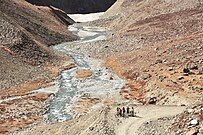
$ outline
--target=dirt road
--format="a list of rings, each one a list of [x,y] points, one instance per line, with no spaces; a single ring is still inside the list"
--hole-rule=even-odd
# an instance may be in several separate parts
[[[155,120],[159,118],[173,116],[182,112],[185,108],[186,107],[168,106],[133,106],[135,107],[136,117],[130,117],[126,118],[120,117],[115,117],[116,108],[117,107],[113,105],[109,109],[101,108],[90,113],[82,116],[79,118],[64,122],[53,124],[45,124],[39,125],[31,129],[28,129],[23,132],[19,132],[11,135],[45,135],[50,134],[65,135],[63,134],[72,135],[137,135],[139,127],[144,123],[151,120]],[[125,104],[120,103],[125,106],[127,105]]]
[[[153,120],[164,117],[173,116],[182,112],[185,108],[185,107],[167,106],[141,106],[137,108],[136,109],[137,113],[138,112],[136,116],[138,117],[131,117],[124,120],[116,129],[116,135],[137,135],[138,133],[137,131],[140,126],[145,122],[151,120]]]

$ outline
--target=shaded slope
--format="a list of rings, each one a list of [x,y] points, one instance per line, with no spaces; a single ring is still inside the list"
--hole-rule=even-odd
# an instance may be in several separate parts
[[[62,62],[63,58],[48,48],[48,45],[51,45],[63,42],[64,41],[72,41],[78,38],[68,32],[66,24],[74,22],[71,19],[67,18],[65,22],[58,17],[59,14],[63,14],[61,11],[53,11],[53,9],[41,7],[37,7],[30,4],[22,0],[0,0],[0,49],[1,53],[0,57],[1,61],[0,66],[0,89],[6,89],[19,84],[35,80],[49,77],[48,72],[44,70],[44,66],[51,65],[56,65]],[[57,15],[55,13],[53,12],[57,12]]]
[[[1,63],[0,69],[1,75],[1,82],[0,89],[8,88],[12,86],[15,86],[16,84],[28,81],[37,79],[38,78],[47,76],[44,70],[44,73],[42,72],[43,70],[39,67],[40,65],[51,64],[53,60],[54,61],[59,60],[59,57],[57,56],[52,52],[46,46],[42,44],[37,42],[30,37],[31,34],[24,30],[23,32],[23,28],[18,25],[12,24],[12,20],[8,19],[8,18],[5,14],[1,13],[1,19],[0,23],[1,27],[1,40],[0,44],[1,57],[0,55]]]
[[[36,5],[43,6],[53,6],[62,10],[66,12],[67,13],[78,13],[76,14],[83,13],[90,13],[103,12],[107,10],[116,0],[56,0],[26,0],[29,2]]]
[[[45,7],[37,7],[32,5],[28,3],[23,0],[18,1],[12,0],[1,0],[0,10],[7,15],[14,21],[19,25],[24,28],[33,35],[36,39],[37,40],[45,44],[50,45],[60,43],[63,41],[70,41],[74,39],[76,39],[75,35],[74,37],[70,32],[67,32],[67,26],[66,28],[60,19],[54,12],[56,12],[49,8]],[[74,21],[70,21],[71,24]]]

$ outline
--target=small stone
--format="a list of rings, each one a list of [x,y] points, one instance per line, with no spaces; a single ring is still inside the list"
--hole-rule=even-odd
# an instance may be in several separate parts
[[[169,67],[168,70],[168,71],[172,71],[173,69],[173,67]]]
[[[193,65],[190,69],[194,70],[198,70],[198,66],[197,65]]]
[[[199,123],[197,119],[193,119],[190,123],[192,125],[198,125]]]
[[[183,73],[184,76],[189,76],[189,74],[187,73]]]
[[[106,45],[105,48],[108,48],[110,46]]]
[[[155,64],[162,63],[162,60],[158,59],[157,59],[155,63]]]
[[[156,104],[157,100],[157,98],[155,97],[153,97],[149,99],[148,103],[151,104]]]
[[[157,51],[158,49],[159,48],[154,48],[154,51]]]
[[[179,80],[181,80],[185,78],[183,76],[179,76],[178,79]]]
[[[183,71],[185,73],[189,73],[191,71],[187,68],[184,68]]]
[[[169,62],[165,59],[164,58],[163,63],[167,64]]]
[[[92,132],[94,129],[94,127],[89,127],[89,128]]]

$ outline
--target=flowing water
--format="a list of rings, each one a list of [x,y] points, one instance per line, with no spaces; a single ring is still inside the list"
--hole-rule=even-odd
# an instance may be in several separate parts
[[[69,30],[80,37],[80,40],[72,42],[67,42],[53,47],[54,50],[65,53],[72,57],[76,66],[76,67],[69,70],[65,70],[61,72],[59,77],[56,81],[57,86],[54,87],[58,89],[57,94],[50,99],[48,109],[45,115],[46,120],[50,122],[64,121],[72,118],[73,116],[71,113],[71,105],[75,103],[80,96],[87,94],[95,97],[102,97],[108,96],[109,93],[117,91],[124,85],[125,81],[121,79],[113,73],[107,68],[103,66],[103,61],[101,60],[90,58],[82,54],[78,54],[71,51],[71,48],[69,48],[69,45],[80,44],[87,42],[92,42],[98,40],[106,40],[106,30],[102,28],[94,27],[71,26],[70,25]],[[90,78],[80,79],[75,78],[76,72],[79,69],[85,69],[90,70],[93,74]]]

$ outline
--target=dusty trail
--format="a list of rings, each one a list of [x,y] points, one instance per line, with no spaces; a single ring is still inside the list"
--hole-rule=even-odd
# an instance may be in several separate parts
[[[45,135],[50,134],[65,135],[63,134],[72,135],[137,135],[139,127],[145,122],[151,120],[155,120],[159,118],[171,116],[173,116],[182,112],[185,108],[186,107],[168,106],[138,106],[134,105],[136,113],[137,112],[136,117],[122,118],[124,117],[115,117],[116,106],[110,106],[111,109],[101,108],[103,109],[96,110],[88,114],[84,115],[77,119],[73,119],[69,121],[54,124],[50,125],[42,125],[26,131],[24,132],[20,132],[15,135]],[[92,129],[94,130],[89,130]]]
[[[140,112],[136,115],[139,117],[131,117],[124,120],[122,124],[119,125],[116,129],[116,135],[137,135],[138,133],[138,128],[145,122],[151,120],[157,119],[159,118],[173,116],[178,114],[182,112],[185,108],[186,107],[169,106],[141,106],[135,109]]]

